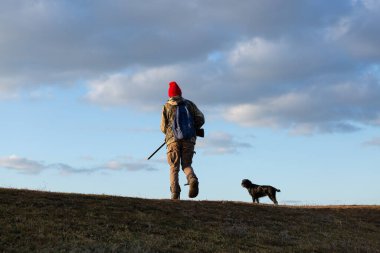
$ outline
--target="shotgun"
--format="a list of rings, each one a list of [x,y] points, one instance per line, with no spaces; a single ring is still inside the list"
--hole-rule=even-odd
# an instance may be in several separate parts
[[[201,137],[203,138],[204,136],[204,129],[196,129],[196,136]],[[160,147],[155,150],[147,159],[148,160],[156,154],[166,143],[164,140],[164,144],[163,142]]]
[[[161,146],[154,151],[147,159],[148,160],[152,157],[164,146],[166,142],[164,142]]]

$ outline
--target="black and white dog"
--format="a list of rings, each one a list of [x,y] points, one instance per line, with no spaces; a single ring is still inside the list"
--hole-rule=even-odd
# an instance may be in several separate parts
[[[256,202],[259,203],[259,198],[266,196],[268,196],[276,206],[278,203],[276,199],[276,192],[280,192],[280,190],[272,186],[266,185],[259,185],[253,184],[250,180],[246,179],[243,179],[241,185],[248,190],[249,194],[253,197],[252,198],[254,204],[256,200]]]

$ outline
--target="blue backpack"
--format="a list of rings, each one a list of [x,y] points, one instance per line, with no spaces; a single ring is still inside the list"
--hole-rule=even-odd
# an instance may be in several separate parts
[[[187,105],[186,101],[184,101],[179,103],[176,107],[176,112],[173,123],[172,128],[174,135],[174,136],[176,140],[189,139],[196,136],[196,134],[193,117],[192,116],[188,108],[187,109]]]

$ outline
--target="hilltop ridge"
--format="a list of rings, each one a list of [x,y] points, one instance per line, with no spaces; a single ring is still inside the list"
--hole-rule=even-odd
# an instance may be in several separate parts
[[[0,188],[0,252],[380,252],[380,206],[279,206],[223,201],[179,201],[144,199],[101,195],[90,195],[46,192]]]

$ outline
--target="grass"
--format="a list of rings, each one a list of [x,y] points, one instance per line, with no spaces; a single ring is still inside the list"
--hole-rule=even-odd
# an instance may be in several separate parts
[[[0,188],[0,252],[372,252],[380,252],[380,206],[290,206],[254,205],[250,203],[205,201],[177,201],[144,199],[97,195],[70,194],[8,189]]]

